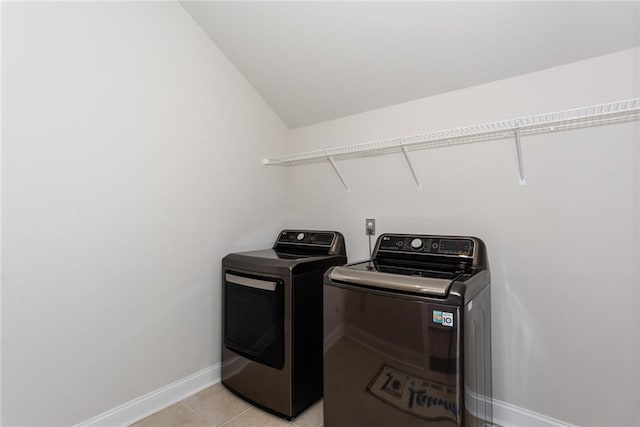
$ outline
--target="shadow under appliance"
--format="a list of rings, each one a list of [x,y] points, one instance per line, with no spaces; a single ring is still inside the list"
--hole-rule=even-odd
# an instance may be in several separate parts
[[[230,254],[222,260],[223,302],[222,383],[235,394],[268,411],[292,419],[322,396],[323,343],[322,326],[322,308],[323,274],[331,266],[342,265],[347,262],[343,235],[337,232],[329,231],[284,230],[279,235],[272,249]]]
[[[477,238],[427,235],[383,234],[378,238],[371,260],[328,269],[324,279],[324,427],[368,426],[423,426],[483,426],[492,422],[490,273],[484,243]]]

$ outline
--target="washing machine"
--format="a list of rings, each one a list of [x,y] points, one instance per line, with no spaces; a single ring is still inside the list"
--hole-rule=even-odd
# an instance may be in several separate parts
[[[226,388],[254,405],[280,416],[293,419],[322,396],[323,382],[323,343],[322,322],[323,274],[331,266],[343,265],[347,262],[344,238],[341,233],[333,231],[282,230],[271,249],[229,254],[222,260],[222,383]]]
[[[480,239],[473,237],[430,235],[384,234],[378,238],[370,260],[329,269],[324,277],[324,427],[389,427],[482,426],[492,424],[491,327],[490,275],[485,246]]]

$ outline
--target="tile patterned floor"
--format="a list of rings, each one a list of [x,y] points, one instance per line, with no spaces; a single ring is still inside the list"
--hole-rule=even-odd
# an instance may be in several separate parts
[[[272,415],[253,406],[229,392],[220,384],[216,384],[208,388],[144,419],[132,425],[132,427],[176,427],[180,426],[197,427],[290,427],[322,427],[323,421],[323,407],[322,400],[316,403],[291,422]]]

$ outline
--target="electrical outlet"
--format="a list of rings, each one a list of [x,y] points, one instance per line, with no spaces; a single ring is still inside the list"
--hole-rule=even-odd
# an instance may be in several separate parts
[[[366,235],[375,235],[375,219],[367,219],[365,220],[366,230]]]

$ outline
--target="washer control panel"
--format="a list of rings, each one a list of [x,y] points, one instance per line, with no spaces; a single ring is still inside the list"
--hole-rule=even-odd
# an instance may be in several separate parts
[[[474,251],[474,241],[467,238],[463,238],[416,235],[393,235],[385,234],[380,237],[375,251],[411,253],[463,257],[473,257]]]

